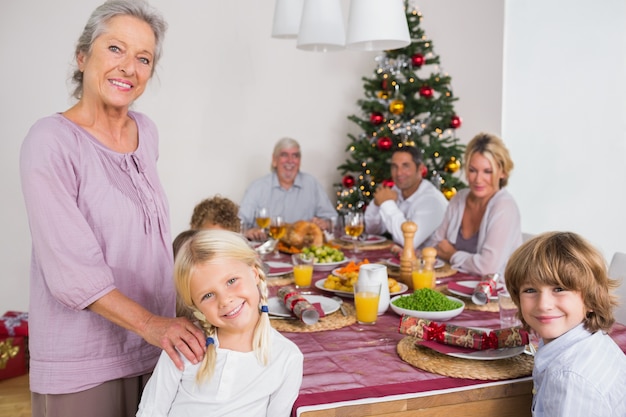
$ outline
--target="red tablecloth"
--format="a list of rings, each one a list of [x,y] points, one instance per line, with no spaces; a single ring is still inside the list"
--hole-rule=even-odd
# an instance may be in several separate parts
[[[444,377],[418,369],[401,360],[396,352],[396,345],[404,336],[398,332],[400,317],[390,309],[372,326],[355,324],[344,328],[330,331],[303,333],[282,333],[299,346],[304,355],[304,377],[299,396],[294,406],[294,417],[299,407],[394,395],[434,391],[483,384],[487,381]],[[488,328],[499,328],[499,313],[466,310],[449,322],[463,326],[476,326]],[[626,353],[626,327],[617,323],[611,335]],[[372,262],[391,256],[388,251],[366,251],[359,254],[360,258],[366,257]],[[464,274],[458,274],[443,280],[477,279]],[[315,272],[314,281],[325,278],[330,272]],[[327,296],[333,293],[323,293],[313,287],[313,291]],[[345,298],[343,302],[352,302],[351,298]],[[272,293],[276,292],[276,287],[270,287]]]

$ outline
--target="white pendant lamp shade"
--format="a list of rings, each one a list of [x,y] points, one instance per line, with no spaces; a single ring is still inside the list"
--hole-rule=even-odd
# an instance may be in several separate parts
[[[351,0],[347,39],[347,47],[354,50],[377,51],[396,49],[406,47],[411,43],[403,0]]]
[[[304,0],[276,0],[272,32],[272,37],[277,38],[297,38],[299,30],[303,7]]]
[[[322,52],[339,50],[344,48],[345,44],[345,32],[342,12],[339,0],[304,0],[302,16],[300,23],[300,29],[297,42],[297,48],[305,50]]]

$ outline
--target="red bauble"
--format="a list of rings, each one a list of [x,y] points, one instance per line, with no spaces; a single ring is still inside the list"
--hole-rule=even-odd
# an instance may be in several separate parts
[[[382,151],[386,151],[391,149],[393,142],[389,137],[382,137],[378,139],[377,144],[378,148]]]
[[[354,177],[350,175],[343,176],[342,183],[345,188],[352,188],[355,184],[355,179]]]
[[[420,96],[424,97],[425,98],[432,98],[434,91],[431,87],[427,86],[422,86],[419,91]]]
[[[382,90],[388,90],[388,78],[387,80],[386,78],[381,81],[381,86]]]
[[[375,112],[370,115],[370,122],[374,124],[374,125],[378,125],[384,122],[386,120],[385,119],[382,113],[378,112]]]
[[[411,57],[411,61],[413,66],[416,67],[420,67],[425,63],[425,59],[423,55],[418,53],[417,53]]]
[[[394,183],[393,180],[389,179],[386,179],[382,181],[381,184],[382,185],[386,187],[393,187]]]
[[[428,172],[428,168],[424,165],[422,165],[421,172],[421,177],[424,178],[427,176]]]
[[[462,119],[458,116],[457,115],[453,115],[451,119],[450,127],[456,129],[460,127],[462,123]]]

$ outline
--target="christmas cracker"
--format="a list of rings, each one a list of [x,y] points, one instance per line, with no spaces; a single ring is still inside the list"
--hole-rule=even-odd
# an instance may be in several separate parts
[[[320,315],[317,309],[292,286],[287,286],[279,289],[277,293],[278,297],[284,304],[287,309],[293,312],[294,315],[308,325],[314,324],[318,322]]]
[[[403,315],[401,319],[399,330],[400,333],[412,336],[417,337],[423,340],[434,341],[444,344],[479,350],[506,348],[524,346],[529,343],[529,337],[527,332],[519,326],[517,327],[486,331],[447,324],[443,324],[425,319]]]

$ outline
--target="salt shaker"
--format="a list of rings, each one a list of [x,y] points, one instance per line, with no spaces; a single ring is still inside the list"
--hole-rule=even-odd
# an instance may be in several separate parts
[[[492,294],[496,293],[497,283],[500,275],[498,272],[493,274],[489,274],[483,277],[483,278],[477,285],[472,295],[472,302],[478,305],[483,305],[487,303]]]

